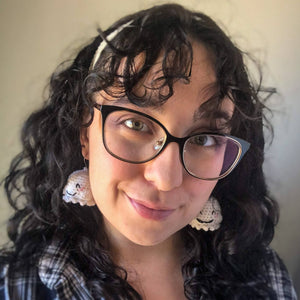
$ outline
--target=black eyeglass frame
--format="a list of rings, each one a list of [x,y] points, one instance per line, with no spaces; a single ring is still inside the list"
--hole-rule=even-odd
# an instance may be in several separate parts
[[[221,133],[209,132],[204,132],[198,133],[181,138],[173,136],[174,135],[170,134],[163,124],[151,116],[142,112],[138,111],[132,109],[119,106],[94,103],[94,107],[101,112],[102,118],[102,138],[103,144],[107,152],[116,158],[122,161],[134,164],[140,164],[148,162],[155,158],[167,147],[169,143],[174,142],[179,145],[179,149],[181,162],[183,166],[187,173],[196,178],[209,181],[218,180],[223,178],[227,176],[238,164],[250,147],[250,143],[244,140],[237,137]],[[166,137],[163,145],[154,156],[146,160],[140,161],[133,161],[125,159],[113,153],[106,144],[104,134],[104,130],[105,122],[109,114],[116,111],[126,111],[134,113],[142,116],[147,118],[156,123],[165,131]],[[225,173],[220,176],[213,178],[202,178],[197,176],[188,170],[185,165],[184,160],[184,147],[187,140],[195,136],[199,136],[200,135],[210,135],[221,136],[226,137],[232,140],[238,146],[239,150],[238,154],[235,160],[230,167]]]

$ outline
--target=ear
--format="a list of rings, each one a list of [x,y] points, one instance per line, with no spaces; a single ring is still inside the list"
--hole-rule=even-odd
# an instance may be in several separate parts
[[[89,160],[89,141],[88,128],[86,127],[80,129],[80,138],[81,148],[82,156],[85,158],[83,159]]]

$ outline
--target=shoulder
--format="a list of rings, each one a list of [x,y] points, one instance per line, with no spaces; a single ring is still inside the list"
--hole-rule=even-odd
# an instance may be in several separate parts
[[[293,285],[292,281],[287,270],[287,269],[282,260],[277,253],[273,249],[267,249],[267,254],[264,260],[264,265],[267,278],[269,286],[274,290],[276,294],[278,299],[287,300],[296,300],[297,298]]]
[[[66,241],[61,241],[55,238],[45,248],[41,256],[37,259],[35,264],[26,265],[26,267],[18,268],[13,264],[1,266],[0,283],[0,299],[11,300],[37,300],[41,299],[50,300],[83,299],[87,300],[92,298],[86,286],[84,275],[80,273],[70,258],[69,248]]]
[[[51,290],[44,285],[41,281],[38,275],[38,270],[34,266],[23,268],[18,269],[12,264],[6,264],[0,266],[0,300],[17,300],[21,299],[28,300],[42,299],[49,300],[55,299],[55,292]]]
[[[59,299],[85,299],[87,300],[92,298],[86,286],[85,276],[80,272],[71,259],[67,240],[60,240],[54,239],[51,244],[47,246],[39,262],[39,276],[42,282],[49,288],[56,291]]]

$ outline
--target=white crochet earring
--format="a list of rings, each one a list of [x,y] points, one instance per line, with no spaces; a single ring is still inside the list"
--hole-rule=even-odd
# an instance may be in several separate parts
[[[192,227],[198,230],[211,231],[217,230],[219,228],[222,221],[222,217],[221,210],[219,203],[217,199],[213,197],[210,197],[196,218],[192,220],[189,224]]]
[[[71,173],[63,190],[63,200],[68,203],[72,202],[73,203],[78,203],[82,206],[86,205],[89,206],[94,206],[95,204],[94,198],[93,198],[90,187],[88,170],[85,166],[82,170],[78,170]]]

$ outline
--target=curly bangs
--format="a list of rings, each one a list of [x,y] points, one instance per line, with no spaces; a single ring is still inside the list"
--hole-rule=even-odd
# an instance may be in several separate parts
[[[217,25],[208,17],[199,13],[194,13],[184,9],[178,5],[165,5],[152,8],[127,17],[121,20],[104,32],[100,32],[101,37],[109,45],[104,48],[99,59],[95,61],[87,81],[89,94],[103,89],[109,94],[117,98],[126,96],[131,101],[138,106],[160,105],[173,95],[173,83],[181,79],[188,84],[192,69],[193,53],[192,43],[196,41],[202,43],[210,49],[224,49],[224,40],[228,43],[228,39]],[[145,95],[139,96],[134,93],[134,87],[150,70],[159,61],[161,68]],[[218,65],[224,65],[224,61],[219,62],[214,59],[219,55],[222,59],[234,56],[233,49],[227,53],[220,55],[211,50],[211,61],[215,64],[216,74],[220,73],[220,78],[224,79]],[[112,41],[106,39],[110,34],[128,22],[130,23],[122,29]],[[136,58],[142,56],[142,62],[137,67]],[[220,47],[211,44],[219,40]],[[159,92],[155,93],[155,97],[151,97],[154,89]],[[115,94],[112,88],[117,86]],[[227,72],[227,77],[234,77]],[[229,85],[228,79],[224,81]]]

